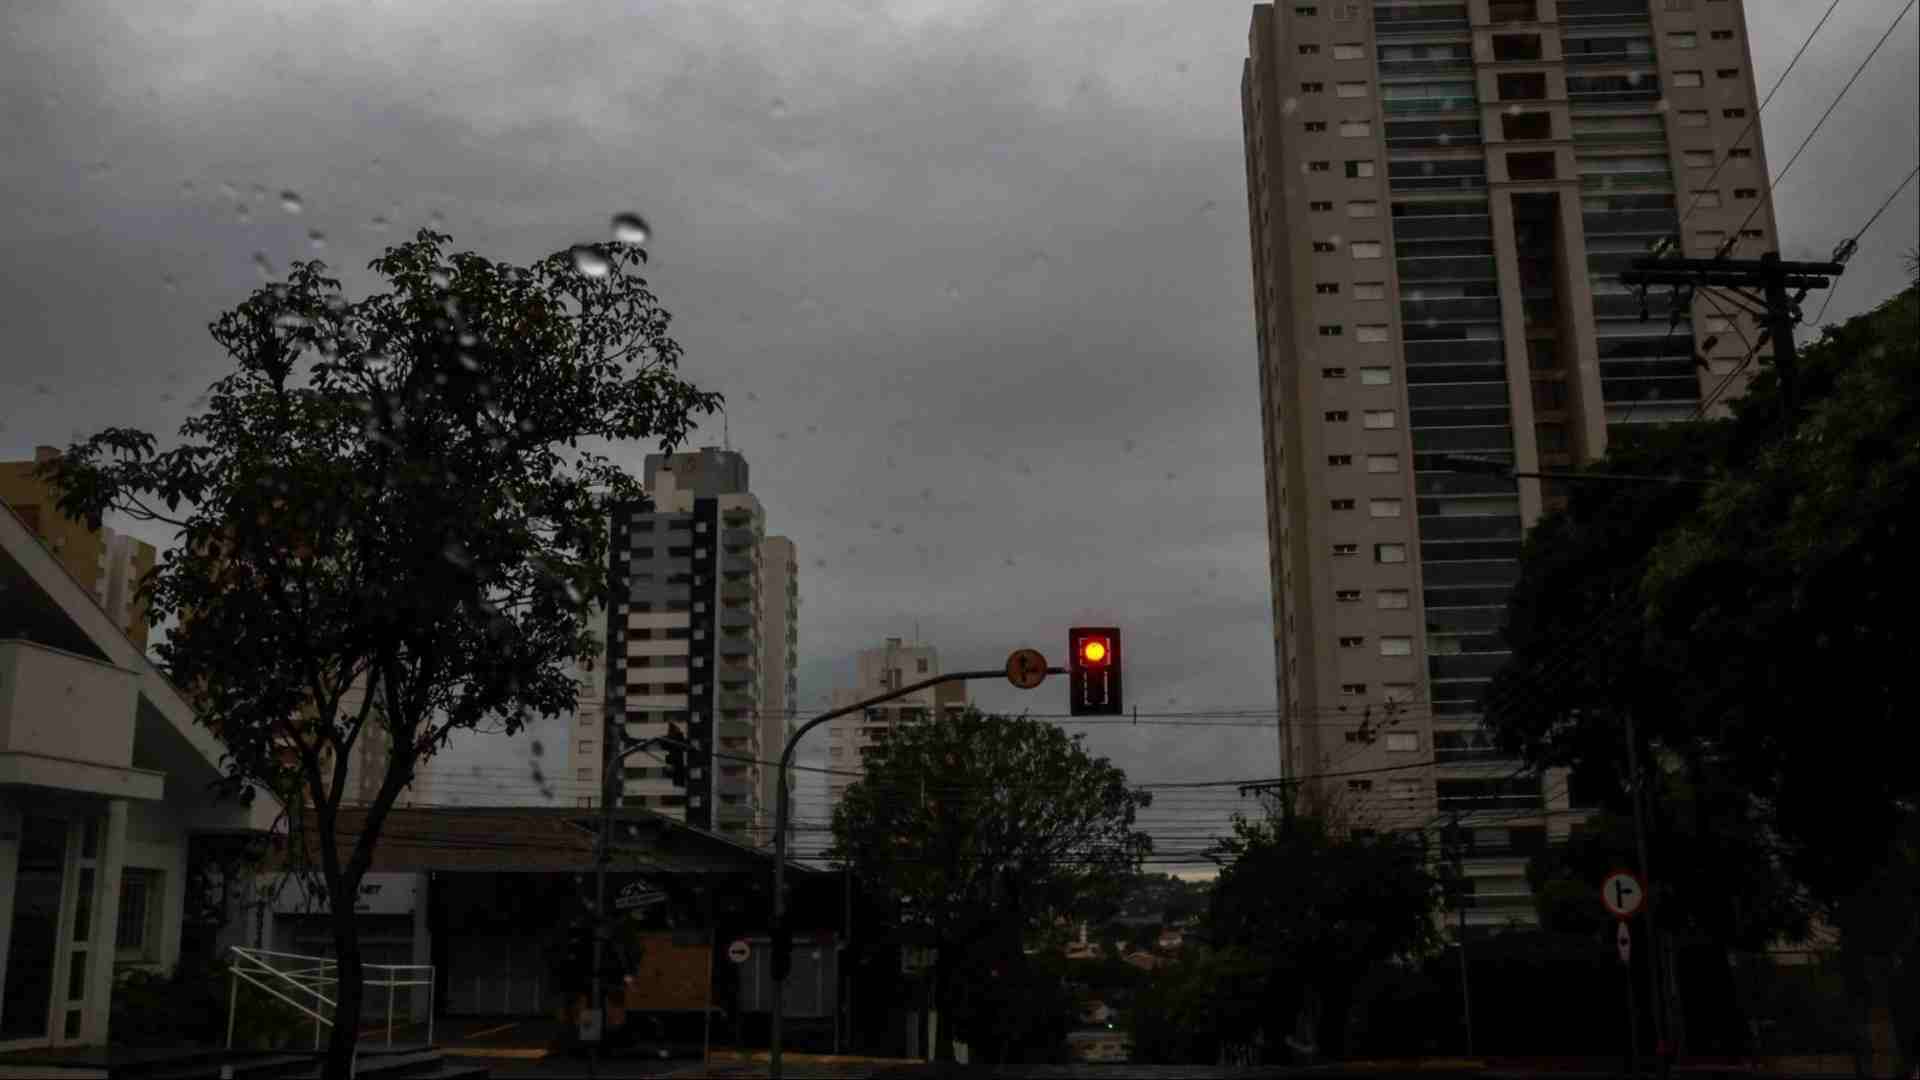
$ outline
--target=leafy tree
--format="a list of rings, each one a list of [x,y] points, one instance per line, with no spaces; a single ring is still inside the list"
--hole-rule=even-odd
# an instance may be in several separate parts
[[[956,972],[963,962],[977,966],[1019,953],[1024,934],[1111,902],[1152,847],[1148,835],[1134,828],[1137,811],[1149,805],[1151,794],[1128,787],[1124,771],[1085,752],[1082,736],[1069,737],[1053,724],[970,711],[900,727],[870,752],[865,778],[851,786],[834,812],[832,858],[848,864],[866,886],[889,899],[901,924],[930,930],[935,942],[935,1004],[941,1015],[954,1015]],[[939,1057],[951,1059],[951,1038],[957,1035],[972,1046],[990,1045],[1002,1031],[984,1006],[941,1026]]]
[[[576,706],[575,669],[598,652],[586,613],[609,596],[607,516],[614,505],[644,501],[637,481],[582,442],[656,440],[671,448],[720,400],[680,379],[667,316],[638,274],[643,252],[617,243],[577,259],[564,252],[522,267],[446,250],[451,237],[425,230],[370,263],[387,290],[349,301],[321,262],[303,262],[217,318],[210,331],[237,369],[212,387],[206,410],[183,423],[179,447],[161,452],[149,433],[111,428],[73,447],[42,471],[61,491],[62,511],[98,523],[109,510],[175,526],[180,541],[142,586],[156,620],[181,617],[157,655],[225,745],[227,789],[243,799],[264,788],[284,800],[292,817],[292,850],[315,853],[328,897],[356,897],[394,799],[455,732],[495,723],[507,732]],[[365,738],[390,745],[386,768],[357,838],[335,832],[350,760]],[[359,1015],[363,971],[351,901],[334,902],[331,917],[339,973],[338,1016]],[[345,1022],[332,1028],[326,1072],[345,1079],[358,1029]]]
[[[1224,1045],[1250,1045],[1272,1018],[1266,1011],[1271,966],[1266,959],[1236,951],[1219,951],[1196,945],[1139,987],[1128,1024],[1137,1063],[1175,1065],[1211,1065],[1218,1061]]]
[[[1327,810],[1309,805],[1297,810],[1285,798],[1269,803],[1261,818],[1235,817],[1233,836],[1222,843],[1215,857],[1223,865],[1214,889],[1208,931],[1214,945],[1260,959],[1268,970],[1263,1003],[1268,1015],[1288,1024],[1305,1015],[1321,1053],[1343,1054],[1355,986],[1380,964],[1426,956],[1439,942],[1434,915],[1439,901],[1439,883],[1429,868],[1429,854],[1421,834],[1364,834],[1343,828]],[[1293,1031],[1268,1032],[1274,1042]]]

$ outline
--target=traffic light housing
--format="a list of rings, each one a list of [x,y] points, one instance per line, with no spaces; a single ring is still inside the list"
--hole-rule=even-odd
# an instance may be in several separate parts
[[[669,723],[667,731],[667,742],[665,748],[665,759],[670,778],[676,786],[684,788],[688,786],[685,735],[677,725]]]
[[[1123,711],[1122,675],[1122,653],[1119,629],[1114,627],[1073,627],[1069,633],[1069,672],[1070,714],[1074,716],[1092,716],[1121,715]]]

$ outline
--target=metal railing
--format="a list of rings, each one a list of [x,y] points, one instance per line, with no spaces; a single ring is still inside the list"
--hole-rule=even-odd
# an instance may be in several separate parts
[[[338,961],[325,957],[234,946],[230,948],[230,996],[226,1048],[232,1050],[240,985],[242,981],[283,1002],[313,1020],[313,1050],[320,1049],[321,1028],[334,1026],[337,997]],[[386,1045],[392,1047],[396,989],[426,987],[427,1046],[433,1044],[435,966],[423,964],[364,964],[363,986],[386,988]]]

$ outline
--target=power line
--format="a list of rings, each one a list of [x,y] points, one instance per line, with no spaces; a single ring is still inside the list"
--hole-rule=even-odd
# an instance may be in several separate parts
[[[1873,225],[1898,196],[1920,173],[1920,166],[1916,166],[1895,188],[1860,229],[1855,232],[1848,243],[1856,246],[1858,241]],[[1817,325],[1823,317],[1837,287],[1837,282],[1834,287],[1829,289],[1820,309],[1813,321]]]

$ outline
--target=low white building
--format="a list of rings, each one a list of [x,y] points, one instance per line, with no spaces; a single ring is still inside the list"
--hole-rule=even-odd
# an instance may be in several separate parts
[[[131,967],[170,970],[180,957],[191,843],[197,839],[269,831],[279,810],[264,794],[250,808],[213,799],[208,786],[221,775],[222,746],[193,716],[192,708],[101,605],[12,510],[0,504],[0,1050],[105,1043],[114,975]]]

